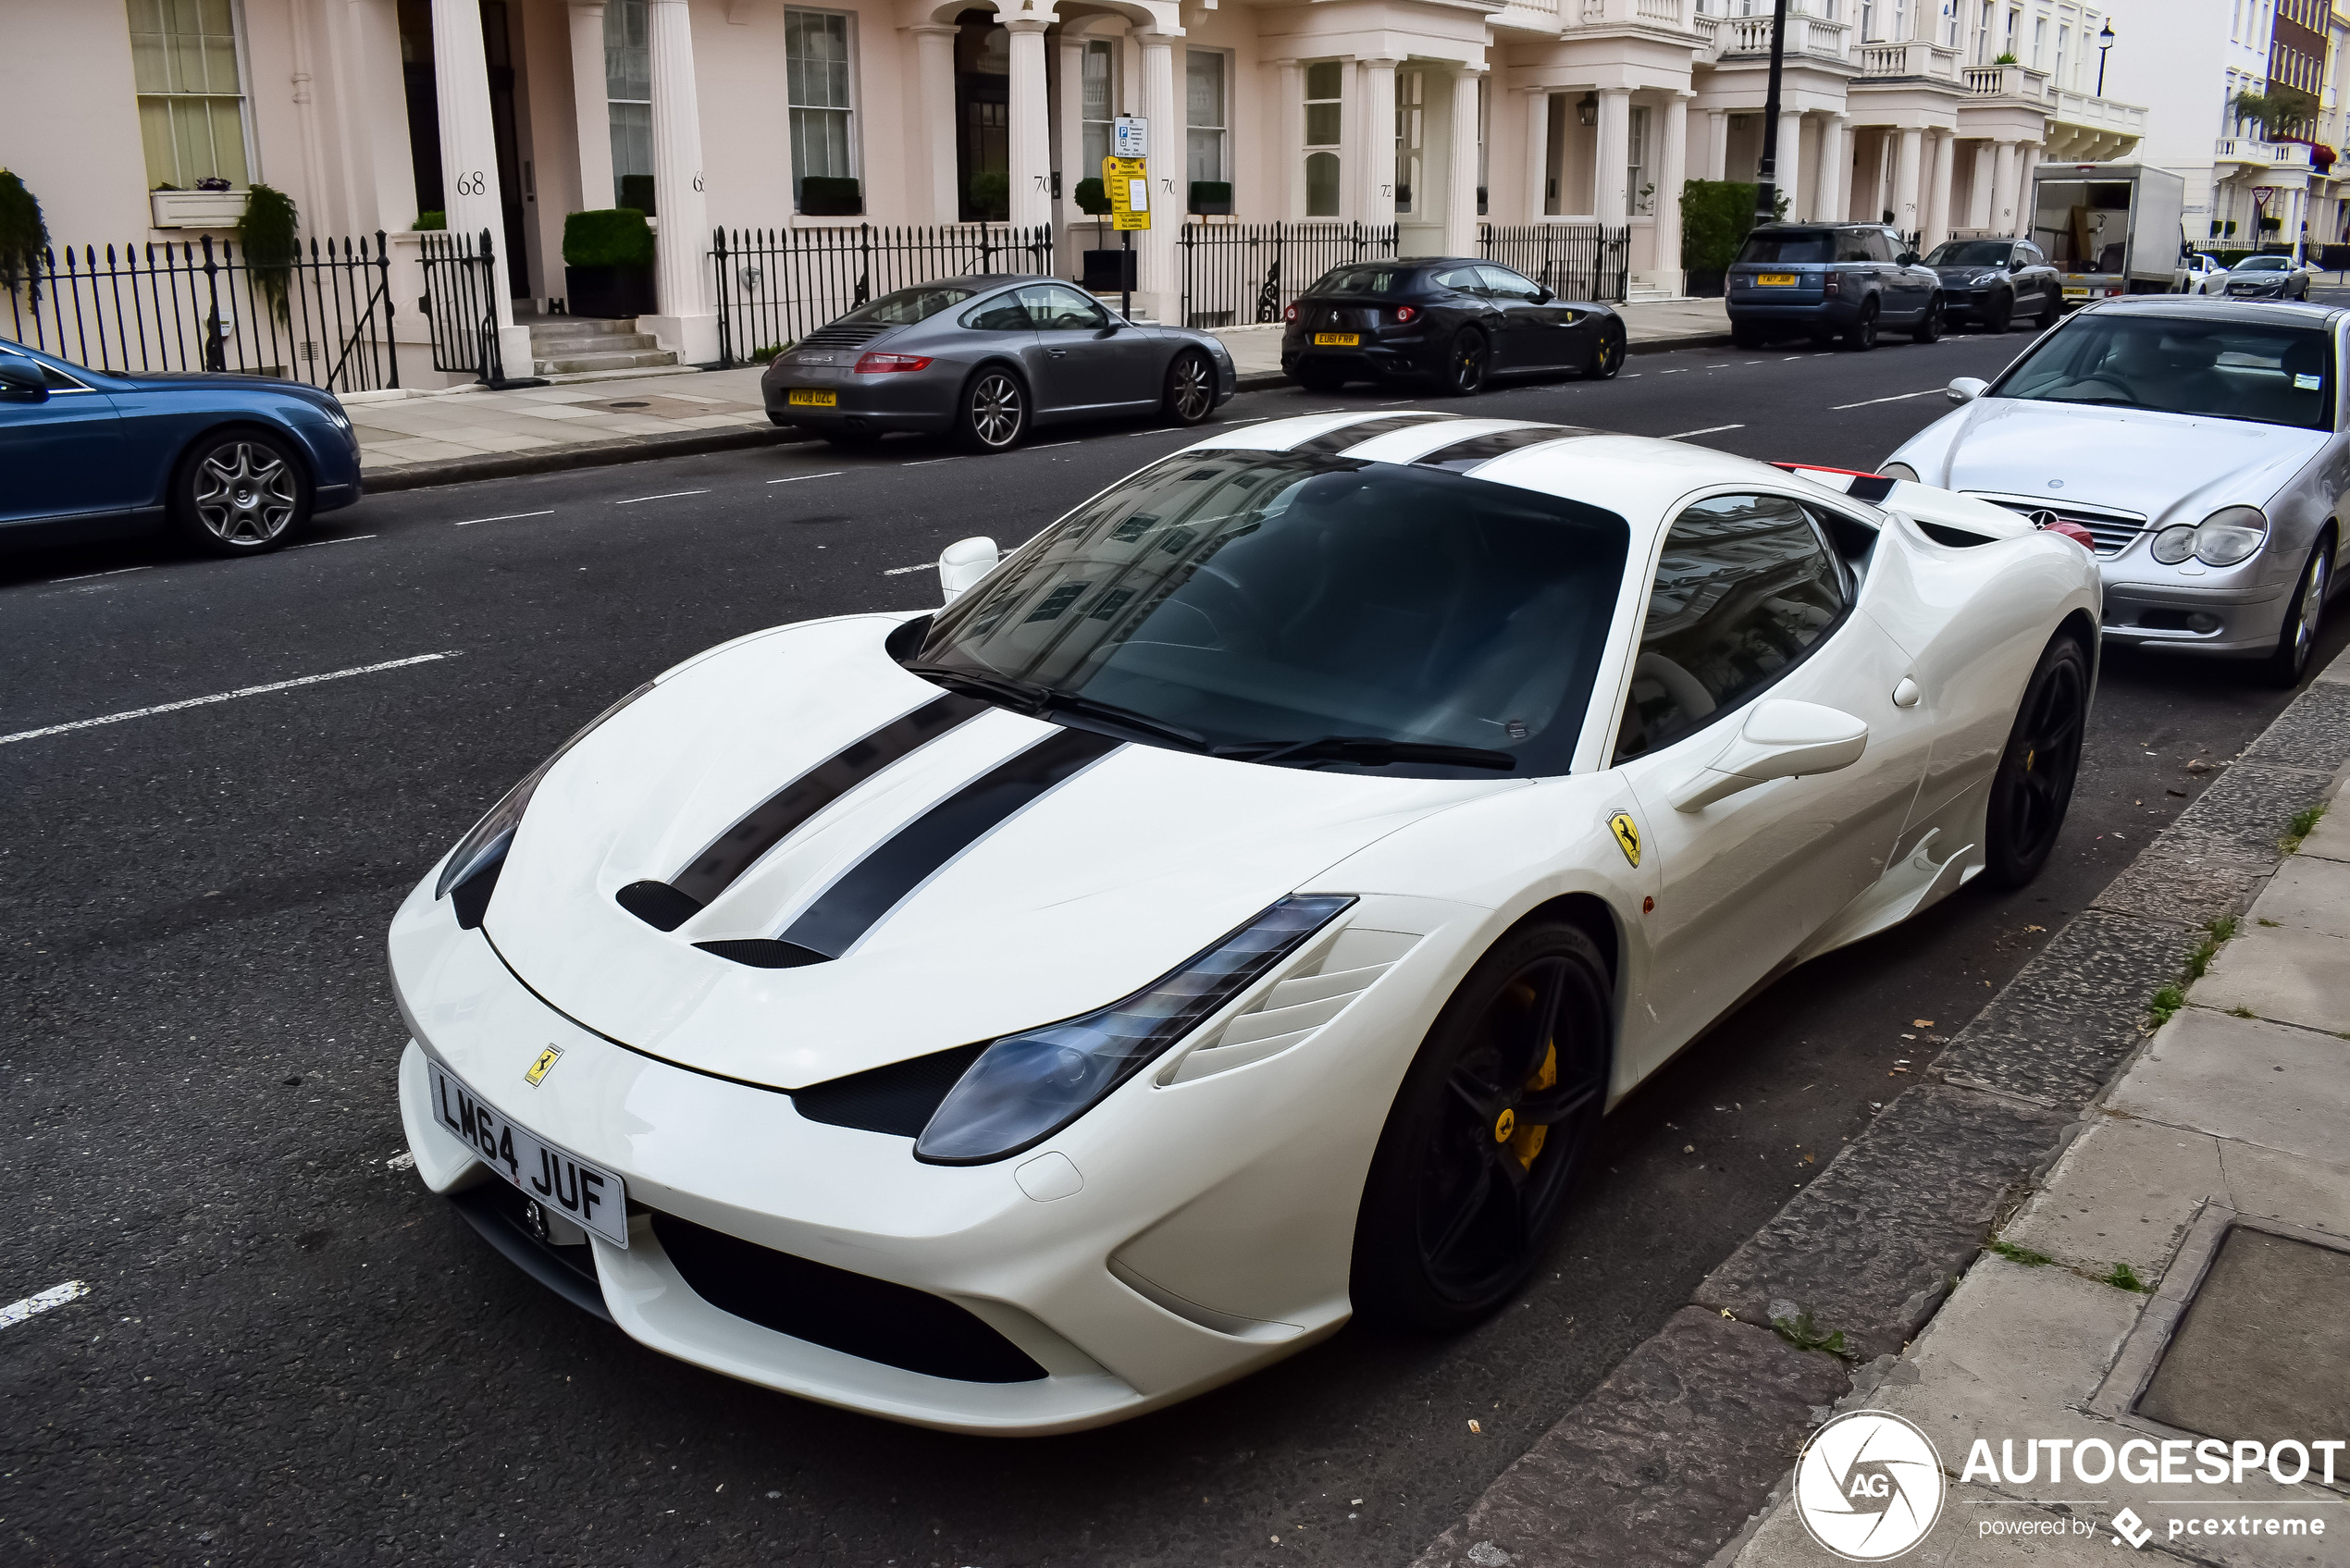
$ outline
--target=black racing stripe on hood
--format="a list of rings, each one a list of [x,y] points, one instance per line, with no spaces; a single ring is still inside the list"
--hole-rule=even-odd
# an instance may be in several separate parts
[[[948,693],[936,698],[847,747],[761,803],[718,838],[669,883],[674,891],[705,907],[771,848],[824,808],[930,741],[988,710],[990,705],[971,697]]]
[[[801,912],[782,935],[781,941],[831,958],[842,956],[921,883],[1015,813],[1125,743],[1090,731],[1065,729],[989,771],[937,804],[872,851]]]
[[[1334,455],[1379,436],[1433,421],[1457,417],[1447,413],[1417,412],[1369,418],[1319,434],[1286,450],[1294,454]]]
[[[1456,473],[1468,473],[1497,457],[1529,447],[1601,433],[1588,428],[1546,425],[1486,432],[1435,450],[1416,460],[1414,465],[1435,467]]]

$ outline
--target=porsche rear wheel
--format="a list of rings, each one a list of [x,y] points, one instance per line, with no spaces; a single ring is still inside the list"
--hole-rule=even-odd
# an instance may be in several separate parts
[[[1023,387],[1007,369],[989,367],[976,376],[965,389],[957,423],[957,437],[966,450],[983,453],[1005,451],[1018,445],[1027,430],[1028,415]]]
[[[1565,922],[1540,921],[1513,932],[1486,955],[1447,1003],[1406,1077],[1380,1137],[1358,1216],[1352,1288],[1356,1310],[1391,1325],[1435,1333],[1463,1329],[1502,1306],[1537,1265],[1600,1122],[1610,1074],[1612,1002],[1606,964],[1589,935]]]
[[[1180,354],[1168,369],[1162,403],[1168,418],[1181,426],[1196,426],[1206,419],[1215,408],[1215,371],[1205,354],[1194,352]]]
[[[2025,688],[2008,743],[1993,780],[1987,811],[1985,878],[1996,887],[2014,890],[2031,882],[2044,866],[2061,829],[2078,771],[2089,697],[2088,656],[2072,636],[2060,635],[2047,647]]]

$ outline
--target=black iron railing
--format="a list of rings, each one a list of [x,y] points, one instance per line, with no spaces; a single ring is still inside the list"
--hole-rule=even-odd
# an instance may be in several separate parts
[[[1303,222],[1184,224],[1177,243],[1181,258],[1183,324],[1195,327],[1212,327],[1279,321],[1287,303],[1333,266],[1362,261],[1390,258],[1396,254],[1396,227],[1310,221]]]
[[[855,307],[901,288],[946,277],[1009,273],[1050,274],[1054,266],[1054,240],[1051,227],[1020,228],[995,225],[878,227],[862,223],[853,228],[717,229],[709,253],[713,271],[722,364],[763,359]]]
[[[1480,253],[1547,287],[1562,298],[1609,302],[1623,302],[1628,291],[1629,228],[1606,228],[1599,225],[1544,224],[1515,227],[1480,225]]]
[[[49,250],[6,291],[9,337],[19,342],[96,369],[130,373],[153,371],[231,371],[296,379],[339,392],[399,386],[386,240],[380,231],[373,239],[309,241],[288,261],[257,265],[230,243],[204,236],[196,241]]]
[[[496,387],[506,383],[497,317],[497,290],[508,286],[498,266],[491,232],[486,228],[476,236],[441,231],[421,234],[420,256],[426,282],[425,306],[429,327],[434,369],[446,373],[473,374],[484,382]]]

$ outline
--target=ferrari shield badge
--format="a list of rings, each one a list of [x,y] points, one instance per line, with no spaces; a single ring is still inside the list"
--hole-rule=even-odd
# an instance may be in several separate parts
[[[1636,869],[1639,865],[1641,857],[1641,844],[1639,829],[1628,814],[1620,811],[1612,815],[1608,824],[1614,838],[1629,864]]]
[[[534,1087],[539,1085],[563,1054],[559,1046],[549,1044],[535,1059],[526,1074],[526,1082]],[[1637,851],[1633,851],[1635,858],[1637,864]]]

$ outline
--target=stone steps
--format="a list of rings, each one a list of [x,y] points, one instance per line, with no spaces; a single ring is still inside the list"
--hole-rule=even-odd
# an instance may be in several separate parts
[[[678,364],[674,352],[660,350],[654,337],[637,330],[637,320],[568,317],[530,323],[535,375],[544,376],[665,367]]]

